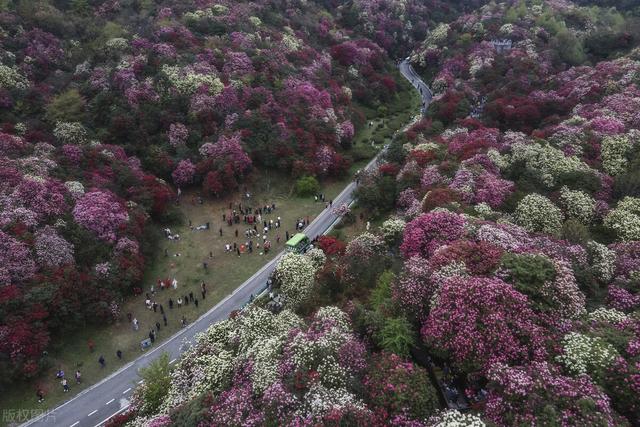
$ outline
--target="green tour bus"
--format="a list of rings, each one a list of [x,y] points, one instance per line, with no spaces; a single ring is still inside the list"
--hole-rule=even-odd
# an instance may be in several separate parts
[[[310,244],[310,239],[303,233],[298,233],[293,236],[286,242],[285,247],[286,252],[303,253]]]

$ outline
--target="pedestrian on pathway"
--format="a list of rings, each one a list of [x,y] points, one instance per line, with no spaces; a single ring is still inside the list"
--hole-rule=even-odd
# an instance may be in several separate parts
[[[81,374],[79,370],[76,370],[75,375],[76,384],[80,384],[81,382]]]
[[[154,313],[157,312],[158,304],[154,302],[153,301],[152,306]]]
[[[160,311],[161,312],[159,313],[164,314],[164,309],[162,305],[162,304],[159,305]]]
[[[189,304],[189,299],[187,295],[186,296],[185,294],[184,299],[185,306]]]
[[[289,238],[289,233],[290,232],[286,231],[286,239],[288,242]]]
[[[98,360],[98,361],[101,366],[101,368],[104,368],[106,366],[106,362],[104,356],[102,355],[101,354]]]
[[[168,302],[170,310],[171,309],[173,309],[173,307],[174,303],[172,299],[170,298]]]
[[[207,262],[203,262],[203,266],[206,271],[208,268],[208,264]]]
[[[236,228],[235,232],[235,236],[237,239],[238,235],[238,231]]]
[[[193,292],[189,292],[189,297],[190,301],[194,302],[192,301],[194,301],[194,297]]]
[[[197,309],[198,306],[198,300],[197,297],[194,301],[194,303]]]
[[[331,199],[329,202],[329,206],[332,207],[333,200]]]
[[[148,333],[149,338],[153,344],[155,341],[155,335],[153,330],[150,330],[149,335]]]
[[[182,327],[185,327],[187,323],[186,317],[184,315],[181,320],[181,323]]]
[[[61,382],[63,388],[63,392],[65,393],[69,391],[69,388],[67,380],[64,377]]]
[[[182,305],[182,298],[179,297],[177,300],[178,307],[181,307]]]
[[[38,399],[38,402],[41,403],[44,401],[44,392],[40,389],[39,388],[36,392],[36,395]]]
[[[206,291],[206,284],[203,280],[201,283],[201,289],[202,299],[205,299]]]
[[[164,314],[163,316],[163,322],[165,327],[166,327],[168,323],[167,320],[167,318]]]
[[[237,256],[240,257],[240,252],[239,247],[237,250],[236,248],[237,254]]]
[[[138,331],[139,329],[139,322],[136,317],[135,319],[134,317],[132,324],[133,322],[133,327],[135,331]]]
[[[223,233],[222,228],[219,228],[219,234],[221,237]]]
[[[213,254],[211,250],[209,253],[209,258],[212,259],[213,258]]]
[[[123,355],[122,351],[118,349],[116,352],[116,355],[119,360],[122,360]]]
[[[161,326],[159,322],[155,322],[157,323],[155,325],[158,332],[160,331]]]

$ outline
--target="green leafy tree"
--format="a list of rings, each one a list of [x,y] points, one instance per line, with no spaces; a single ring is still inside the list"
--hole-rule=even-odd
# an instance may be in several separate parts
[[[409,356],[410,350],[415,343],[415,335],[411,324],[403,317],[397,318],[387,318],[381,332],[381,345],[384,350],[405,357]]]
[[[154,361],[147,367],[140,370],[140,375],[144,382],[142,386],[137,391],[141,396],[144,403],[143,412],[149,414],[155,413],[162,403],[168,392],[171,384],[169,357],[168,353],[163,353],[159,358]]]
[[[46,110],[46,119],[54,124],[59,121],[64,122],[82,122],[85,111],[85,101],[82,97],[77,89],[70,89],[54,97],[47,107]]]
[[[301,178],[296,181],[295,191],[298,196],[304,197],[313,195],[318,193],[320,189],[319,183],[315,177],[310,176],[306,176]]]

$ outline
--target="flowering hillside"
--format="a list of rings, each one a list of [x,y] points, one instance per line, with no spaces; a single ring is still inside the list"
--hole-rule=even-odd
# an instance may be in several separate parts
[[[640,422],[640,408],[635,397],[640,391],[640,293],[637,277],[640,260],[640,202],[637,146],[640,142],[640,66],[633,15],[624,17],[613,10],[581,9],[567,1],[491,4],[434,28],[412,55],[412,62],[433,78],[434,100],[427,115],[394,140],[378,170],[359,176],[358,201],[361,214],[385,218],[376,231],[362,233],[346,244],[336,237],[324,236],[317,242],[325,255],[287,256],[277,268],[275,289],[287,308],[310,316],[304,326],[292,327],[271,354],[271,376],[284,402],[296,402],[296,414],[271,407],[270,390],[263,387],[265,358],[251,350],[242,352],[243,361],[225,374],[234,384],[190,395],[211,396],[200,401],[202,420],[213,425],[268,424],[275,412],[286,425],[326,424],[439,426],[450,425],[634,425]],[[342,360],[325,347],[322,365],[312,364],[316,344],[303,337],[307,326],[322,336],[317,307],[337,302],[344,308],[345,322],[362,347],[362,363],[346,372]],[[132,425],[168,425],[179,422],[194,407],[181,402],[192,389],[170,390],[150,421],[142,401],[129,416]],[[406,363],[428,368],[436,380],[438,401],[436,405],[405,394],[428,395],[416,381],[399,386],[393,382]],[[217,356],[232,342],[231,358],[243,339],[225,337],[223,324],[208,331],[224,342],[206,352]],[[300,343],[308,357],[297,356],[287,340]],[[612,38],[616,42],[606,54],[596,46]],[[358,210],[344,214],[342,220],[358,223]],[[254,315],[252,310],[229,322],[245,322]],[[217,374],[207,387],[218,387],[225,375]],[[467,412],[441,410],[443,402]],[[194,373],[177,371],[172,374],[184,379]],[[286,311],[268,317],[279,322]]]
[[[0,166],[0,337],[0,370],[5,380],[34,376],[41,368],[41,356],[58,334],[71,331],[87,322],[105,323],[119,317],[121,300],[140,285],[146,258],[154,251],[149,223],[173,221],[178,216],[173,206],[177,188],[196,187],[205,195],[216,197],[236,192],[255,168],[277,169],[294,176],[338,177],[345,174],[353,161],[350,150],[355,133],[364,125],[364,108],[374,110],[394,97],[397,89],[387,51],[361,29],[348,29],[319,3],[298,1],[159,1],[76,0],[69,1],[0,1]],[[399,10],[393,25],[404,20],[404,11]]]

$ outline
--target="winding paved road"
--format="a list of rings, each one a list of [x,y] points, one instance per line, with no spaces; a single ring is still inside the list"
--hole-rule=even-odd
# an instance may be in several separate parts
[[[175,363],[186,343],[192,342],[195,335],[206,330],[211,324],[227,318],[231,312],[244,306],[252,295],[256,295],[263,290],[270,275],[284,252],[282,252],[241,285],[231,294],[195,321],[169,339],[123,367],[98,383],[90,387],[56,408],[23,424],[23,426],[46,427],[56,426],[71,427],[96,427],[103,424],[112,417],[126,410],[129,405],[129,399],[134,388],[142,382],[138,374],[139,370],[149,365],[164,352],[168,353],[171,363]],[[327,232],[337,220],[337,216],[332,213],[330,209],[326,209],[315,218],[304,231],[312,239]],[[405,60],[400,66],[401,73],[422,93],[423,111],[431,100],[431,91]],[[351,182],[333,201],[335,206],[352,203],[356,182]],[[364,169],[366,170],[374,167],[386,149],[385,147]]]
[[[415,88],[421,94],[422,102],[422,114],[426,113],[426,111],[432,99],[432,93],[430,89],[413,68],[410,63],[409,58],[407,58],[399,64],[399,69],[401,73]]]

